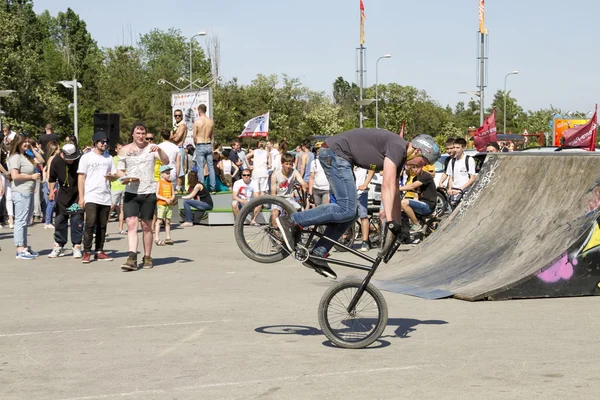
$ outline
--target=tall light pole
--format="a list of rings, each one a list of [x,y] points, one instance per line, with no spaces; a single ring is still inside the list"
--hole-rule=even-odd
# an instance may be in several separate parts
[[[506,134],[506,112],[507,94],[506,89],[507,83],[507,79],[509,75],[515,75],[520,73],[516,70],[506,74],[504,81],[504,107],[503,112],[504,116],[503,127],[503,133]]]
[[[193,68],[192,49],[193,39],[198,36],[205,36],[206,32],[202,31],[194,35],[190,38],[189,49],[189,61],[190,65],[189,70],[189,75],[190,89],[193,89],[193,81],[192,72]]]
[[[377,59],[376,64],[376,94],[375,98],[376,110],[376,128],[378,128],[378,64],[381,59],[392,58],[391,54],[385,54]]]
[[[81,83],[80,83],[76,79],[68,81],[62,81],[56,82],[62,85],[66,88],[72,88],[74,92],[74,99],[73,103],[74,113],[74,133],[77,140],[78,140],[78,108],[77,93],[77,89],[82,87]]]

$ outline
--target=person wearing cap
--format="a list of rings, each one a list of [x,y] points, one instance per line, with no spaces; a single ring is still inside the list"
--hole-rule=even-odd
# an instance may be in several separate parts
[[[276,221],[289,252],[295,251],[296,243],[302,228],[317,225],[327,225],[324,235],[334,241],[339,239],[356,218],[357,206],[355,179],[353,172],[354,166],[376,171],[383,170],[382,199],[386,219],[392,232],[399,233],[401,226],[399,222],[401,212],[399,188],[398,184],[400,172],[404,164],[421,166],[434,163],[440,157],[439,147],[430,135],[419,135],[409,143],[396,133],[382,129],[366,129],[360,128],[344,132],[327,139],[322,145],[318,155],[336,202],[293,214],[279,216]],[[325,276],[334,279],[338,277],[325,261],[314,261],[309,259],[302,264]],[[330,242],[324,239],[319,239],[311,253],[316,256],[326,258],[332,246]]]
[[[162,165],[160,168],[160,180],[158,181],[156,194],[157,200],[157,218],[155,228],[155,244],[159,246],[168,245],[173,245],[174,243],[171,238],[171,232],[170,225],[173,211],[172,210],[176,200],[176,196],[171,175],[173,168],[169,165]],[[166,240],[160,240],[160,228],[162,220],[164,220],[165,226]]]
[[[81,157],[78,168],[78,175],[79,206],[85,210],[85,225],[83,239],[83,252],[82,263],[91,263],[92,242],[95,234],[95,241],[94,260],[101,261],[113,261],[111,257],[104,252],[104,247],[107,225],[110,214],[111,198],[110,183],[116,179],[116,168],[110,156],[106,151],[109,141],[107,133],[100,130],[93,135],[93,149]]]
[[[143,245],[144,251],[143,268],[153,268],[151,253],[153,244],[152,221],[156,208],[157,199],[156,194],[156,182],[154,178],[155,159],[159,159],[162,164],[167,165],[169,161],[168,157],[160,147],[145,140],[147,131],[145,125],[141,122],[136,122],[132,125],[131,132],[132,142],[122,148],[118,156],[117,174],[126,185],[123,203],[124,215],[128,229],[128,259],[120,266],[123,271],[137,271],[138,228],[141,221],[143,233]]]
[[[83,210],[79,207],[78,174],[79,163],[81,155],[81,151],[72,143],[68,143],[63,146],[59,156],[54,157],[49,169],[49,200],[56,202],[56,212],[54,238],[54,242],[52,252],[47,257],[54,258],[65,256],[65,252],[64,248],[68,240],[68,232],[69,224],[71,229],[70,234],[71,242],[73,246],[72,251],[73,258],[78,259],[82,258],[82,251],[81,246],[83,234]],[[59,186],[57,193],[55,190],[57,182]]]

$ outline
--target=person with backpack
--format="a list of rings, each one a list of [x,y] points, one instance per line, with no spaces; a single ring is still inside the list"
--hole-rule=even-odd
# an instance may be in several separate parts
[[[446,174],[449,176],[448,195],[456,197],[464,195],[468,190],[475,180],[476,176],[475,169],[475,162],[473,158],[464,153],[467,144],[465,139],[461,138],[456,138],[454,146],[455,157],[450,161],[446,170]]]

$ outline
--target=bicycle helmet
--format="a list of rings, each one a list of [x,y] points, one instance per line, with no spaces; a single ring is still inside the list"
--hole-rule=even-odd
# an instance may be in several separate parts
[[[433,137],[429,135],[425,134],[421,134],[414,138],[411,142],[413,148],[421,150],[421,154],[423,158],[427,160],[429,164],[433,164],[439,159],[440,155],[440,150]]]

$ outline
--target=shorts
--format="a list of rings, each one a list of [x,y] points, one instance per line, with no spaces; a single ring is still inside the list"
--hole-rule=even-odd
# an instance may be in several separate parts
[[[157,218],[162,220],[163,219],[172,220],[173,210],[172,206],[168,205],[157,205]]]
[[[125,192],[123,199],[124,218],[133,217],[138,217],[143,221],[149,221],[153,220],[154,215],[157,203],[157,198],[155,193],[147,194],[138,194]]]
[[[328,190],[322,190],[313,188],[313,197],[315,205],[320,206],[318,205],[324,204],[328,204],[324,202],[326,201],[324,200],[329,200],[329,196],[330,194]]]
[[[301,208],[300,204],[296,202],[293,198],[287,197],[282,197],[286,200],[293,206],[295,210],[301,210]],[[273,204],[272,209],[275,210],[283,211],[284,210],[280,207],[276,205],[274,205]]]
[[[268,177],[263,177],[261,178],[253,178],[252,181],[253,186],[257,192],[261,192],[266,193],[268,192]]]
[[[124,190],[120,190],[122,191],[111,191],[111,204],[114,206],[121,206],[123,202],[124,192],[125,194]]]
[[[409,205],[412,210],[417,214],[424,216],[425,215],[429,215],[433,212],[432,211],[430,207],[427,203],[421,201],[413,200],[409,200]]]
[[[364,218],[368,218],[368,191],[363,191],[361,194],[357,195],[358,213],[359,218],[364,219]]]

